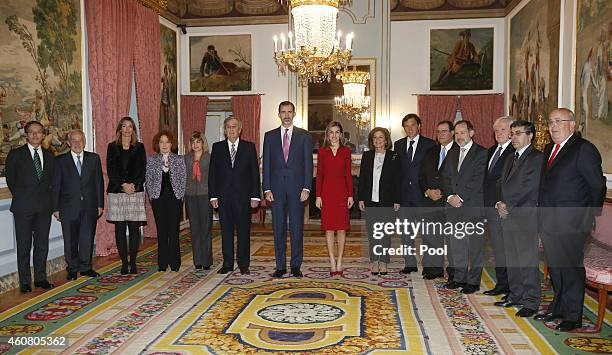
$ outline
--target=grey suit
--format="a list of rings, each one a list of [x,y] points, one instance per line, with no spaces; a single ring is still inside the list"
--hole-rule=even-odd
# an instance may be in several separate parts
[[[541,295],[540,280],[538,264],[537,210],[538,194],[544,155],[530,145],[518,158],[510,157],[506,161],[500,182],[501,201],[505,203],[509,212],[508,216],[501,221],[502,226],[504,247],[507,265],[508,278],[510,290],[509,301],[523,304],[526,309],[539,310]]]
[[[209,267],[213,264],[212,249],[212,207],[209,200],[208,193],[208,180],[210,161],[210,154],[207,152],[203,153],[200,159],[200,170],[201,178],[198,182],[193,174],[193,164],[194,154],[191,152],[184,156],[187,173],[185,200],[187,212],[190,224],[192,242],[193,260],[195,266],[202,266]]]
[[[461,149],[451,150],[448,154],[441,175],[442,188],[443,196],[458,195],[463,201],[461,207],[455,208],[447,203],[446,208],[447,220],[453,223],[475,221],[481,219],[483,203],[483,189],[484,175],[487,163],[487,150],[474,142],[465,156],[460,170],[457,169]],[[460,238],[456,236],[449,238],[451,258],[454,269],[454,281],[460,283],[476,286],[480,285],[481,276],[484,259],[484,248],[483,235],[473,235]]]

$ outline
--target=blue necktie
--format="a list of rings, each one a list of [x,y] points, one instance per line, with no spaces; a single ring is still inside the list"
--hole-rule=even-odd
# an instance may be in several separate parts
[[[499,147],[496,151],[494,155],[488,170],[489,170],[489,174],[490,173],[498,160],[501,154],[502,146],[499,146]]]
[[[81,175],[82,165],[80,155],[77,155],[77,170],[80,177]]]
[[[439,170],[441,166],[445,159],[446,155],[446,151],[445,147],[441,147],[440,156],[438,166],[438,170]]]

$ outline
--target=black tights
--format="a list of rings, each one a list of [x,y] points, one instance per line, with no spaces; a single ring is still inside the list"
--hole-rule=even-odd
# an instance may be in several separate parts
[[[126,229],[129,229],[129,263],[132,267],[136,268],[136,260],[141,239],[140,230],[141,222],[125,221],[115,223],[115,238],[118,251],[122,261],[123,267],[127,267],[128,263],[128,246],[126,233]]]

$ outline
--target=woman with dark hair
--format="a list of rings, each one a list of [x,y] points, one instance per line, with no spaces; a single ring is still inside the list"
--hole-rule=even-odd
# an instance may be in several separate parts
[[[109,181],[107,189],[108,201],[107,220],[115,225],[115,240],[122,263],[121,274],[127,274],[129,264],[129,273],[137,274],[136,260],[141,237],[140,226],[146,223],[144,186],[146,163],[146,155],[144,145],[138,141],[135,122],[129,117],[123,117],[117,125],[115,141],[108,144],[107,153],[107,174]],[[129,230],[129,250],[126,231]]]
[[[368,232],[372,230],[373,215],[367,216],[368,209],[378,207],[393,207],[395,211],[399,210],[400,204],[400,195],[399,191],[400,181],[400,160],[397,154],[391,150],[391,139],[389,131],[385,128],[376,127],[368,135],[369,150],[364,152],[361,160],[358,190],[358,203],[360,210],[366,213],[366,228]],[[372,275],[386,275],[390,258],[388,254],[378,255],[374,253],[377,246],[385,248],[390,248],[390,236],[385,236],[381,239],[374,239],[369,233],[369,256],[372,263]],[[380,211],[377,216],[388,215],[387,211]]]
[[[316,207],[321,209],[321,229],[325,230],[327,245],[330,261],[330,275],[343,275],[342,262],[346,233],[350,228],[349,211],[353,204],[353,187],[351,171],[351,150],[344,145],[343,129],[340,123],[336,121],[331,121],[326,128],[324,147],[319,149],[317,161],[316,190]],[[337,261],[334,255],[334,233],[337,237],[338,251]]]
[[[212,218],[212,210],[208,194],[208,180],[210,164],[210,155],[207,141],[205,136],[200,131],[194,131],[190,137],[190,145],[191,151],[184,156],[185,164],[187,171],[187,181],[185,195],[185,202],[190,225],[192,242],[193,258],[194,265],[196,269],[201,269],[208,270],[212,264],[212,238],[211,234]]]
[[[179,241],[180,213],[182,202],[185,193],[186,179],[186,171],[184,159],[173,152],[173,148],[176,148],[175,141],[171,133],[167,131],[161,131],[153,137],[153,148],[156,153],[148,158],[146,169],[146,190],[151,200],[157,231],[158,251],[158,271],[166,271],[168,266],[174,271],[178,271],[181,264]]]

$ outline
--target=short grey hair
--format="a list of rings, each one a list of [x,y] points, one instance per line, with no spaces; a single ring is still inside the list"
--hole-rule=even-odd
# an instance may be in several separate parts
[[[226,125],[229,121],[233,119],[237,121],[238,123],[238,127],[241,131],[242,127],[242,121],[238,118],[232,115],[230,115],[230,116],[225,119],[224,119],[223,123],[224,131],[226,126]]]
[[[86,137],[84,132],[82,130],[78,129],[73,129],[68,132],[66,136],[69,142],[72,140],[72,136],[75,134],[81,134],[83,138],[84,142],[86,138]]]
[[[504,121],[508,123],[510,125],[516,120],[514,117],[510,116],[503,116],[499,117],[494,121],[493,126],[499,123],[500,122]]]

